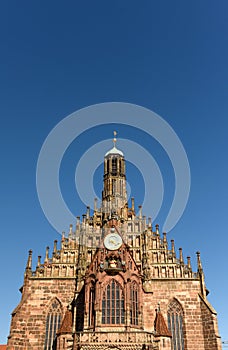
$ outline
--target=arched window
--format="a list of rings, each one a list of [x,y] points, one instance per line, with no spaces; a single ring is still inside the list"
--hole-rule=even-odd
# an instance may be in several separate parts
[[[112,175],[117,175],[117,158],[112,158]]]
[[[122,162],[120,158],[119,163],[119,173],[122,174]]]
[[[168,308],[168,327],[172,335],[172,350],[184,350],[184,346],[183,325],[183,312],[182,308],[180,304],[177,300],[174,299],[169,305]]]
[[[125,319],[124,298],[123,291],[121,287],[117,281],[113,280],[111,280],[111,281],[106,287],[103,293],[102,304],[102,324],[123,324],[125,323]]]
[[[138,287],[136,283],[134,281],[131,286],[130,292],[131,296],[131,304],[130,317],[130,321],[132,325],[138,325]]]
[[[61,306],[58,300],[56,298],[52,303],[48,311],[48,313],[46,319],[46,334],[45,341],[44,350],[55,350],[56,348],[55,339],[57,330],[60,328],[61,316]]]
[[[95,290],[93,285],[90,289],[89,300],[89,307],[88,320],[88,324],[90,327],[94,327],[95,315],[94,302],[95,304]]]

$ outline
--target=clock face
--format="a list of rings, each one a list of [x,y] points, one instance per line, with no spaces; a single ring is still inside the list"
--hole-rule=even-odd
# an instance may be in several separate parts
[[[116,233],[110,233],[105,237],[104,242],[105,247],[109,250],[115,250],[119,249],[122,244],[122,238]]]

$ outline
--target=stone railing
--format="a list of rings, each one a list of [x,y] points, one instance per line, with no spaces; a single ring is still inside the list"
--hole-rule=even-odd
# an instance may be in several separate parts
[[[141,331],[110,331],[105,332],[99,331],[101,332],[79,332],[75,333],[74,338],[74,344],[86,345],[90,345],[94,344],[98,345],[108,345],[109,343],[113,345],[126,345],[135,344],[143,346],[150,346],[151,349],[157,349],[156,345],[157,343],[154,339],[154,334],[152,333]]]

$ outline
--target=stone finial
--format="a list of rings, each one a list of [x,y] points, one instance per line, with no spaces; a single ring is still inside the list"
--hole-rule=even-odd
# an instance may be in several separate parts
[[[166,244],[167,242],[167,236],[166,232],[163,232],[163,243]]]
[[[69,229],[68,238],[72,239],[73,235],[73,226],[74,225],[70,224]]]
[[[148,227],[151,228],[152,228],[152,218],[150,217],[148,217]]]
[[[140,205],[138,206],[139,210],[139,217],[141,220],[142,216],[142,205]]]
[[[91,207],[87,206],[86,217],[88,221],[90,217],[90,208]]]
[[[189,255],[187,258],[187,265],[189,270],[193,269],[191,267],[191,259]]]
[[[31,275],[32,273],[32,250],[29,250],[29,253],[27,262],[24,276],[26,279],[26,277]]]
[[[45,261],[43,262],[48,263],[49,259],[49,246],[47,246],[46,249],[45,257]]]
[[[32,251],[30,248],[27,262],[26,269],[27,270],[31,270],[32,266]]]
[[[76,231],[78,232],[80,228],[80,216],[77,216],[76,219]]]
[[[199,251],[195,254],[197,254],[197,259],[198,271],[198,275],[200,279],[201,289],[201,293],[204,299],[205,297],[206,299],[207,292],[205,284],[204,275],[202,266],[200,257],[200,253]]]
[[[53,253],[56,254],[57,250],[57,240],[54,240],[54,246]]]
[[[175,254],[175,246],[173,238],[171,241],[171,251],[174,256]]]
[[[40,255],[38,256],[37,267],[39,268],[41,264],[41,256]]]
[[[183,258],[183,253],[182,248],[179,248],[179,260],[182,265],[184,263]]]
[[[157,223],[155,226],[156,229],[156,233],[159,237],[159,225]]]
[[[202,272],[203,271],[201,262],[200,253],[198,250],[197,252],[196,255],[197,253],[197,258],[198,272]]]

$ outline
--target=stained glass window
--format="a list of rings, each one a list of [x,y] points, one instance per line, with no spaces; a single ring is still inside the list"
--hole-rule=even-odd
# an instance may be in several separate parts
[[[172,350],[184,350],[184,345],[183,324],[183,311],[181,306],[179,302],[175,299],[169,304],[168,309],[168,327],[172,334]]]
[[[56,335],[57,330],[60,328],[61,316],[61,308],[60,304],[58,300],[54,300],[51,305],[48,311],[48,313],[46,319],[46,334],[45,341],[44,350],[54,350],[56,349],[56,345],[55,341]]]
[[[111,281],[106,287],[103,293],[102,304],[102,324],[123,324],[125,323],[125,319],[124,298],[123,291],[121,287],[117,281],[113,280],[111,280]]]

